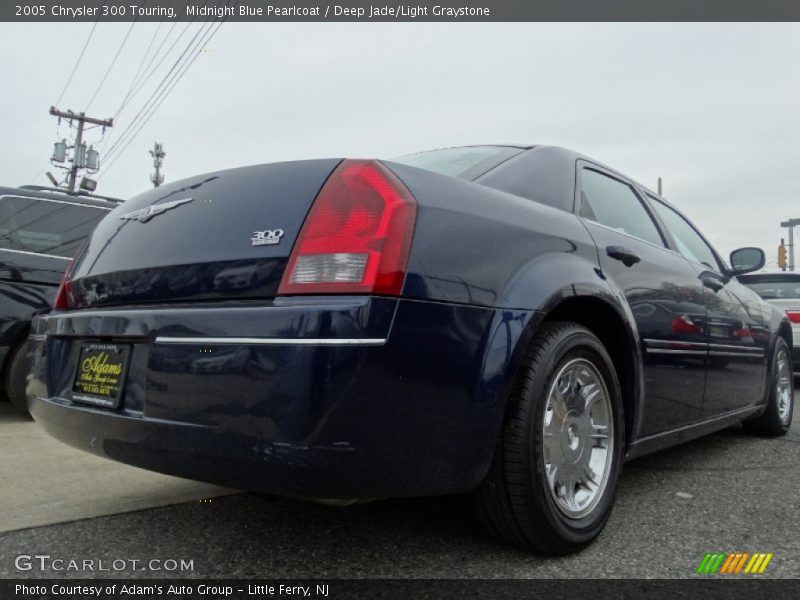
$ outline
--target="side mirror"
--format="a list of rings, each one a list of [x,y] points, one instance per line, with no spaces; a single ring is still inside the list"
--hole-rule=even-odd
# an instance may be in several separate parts
[[[745,247],[733,251],[730,255],[731,270],[730,275],[737,276],[759,270],[765,265],[765,254],[762,249],[753,247]]]

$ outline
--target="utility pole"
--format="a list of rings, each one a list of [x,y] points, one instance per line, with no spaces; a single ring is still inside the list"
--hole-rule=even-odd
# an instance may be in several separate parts
[[[780,223],[781,227],[788,228],[788,238],[789,258],[788,265],[789,271],[795,271],[795,263],[794,256],[795,258],[794,245],[794,227],[800,224],[800,218],[794,218]]]
[[[154,188],[160,186],[164,181],[164,175],[160,173],[160,169],[163,165],[163,158],[167,155],[163,150],[163,144],[160,142],[154,142],[154,148],[148,152],[153,158],[153,165],[155,169],[155,173],[151,174],[150,180],[154,184]]]
[[[658,177],[657,186],[657,192],[659,196],[663,196],[663,192],[662,179],[661,177]]]
[[[71,121],[69,122],[77,121],[77,132],[71,160],[71,167],[69,167],[68,192],[74,192],[76,185],[79,170],[87,168],[95,169],[99,168],[99,159],[95,152],[87,162],[87,152],[83,140],[84,127],[86,123],[102,126],[104,128],[113,126],[113,119],[99,119],[86,116],[84,112],[76,113],[70,110],[64,111],[59,110],[51,106],[49,113],[51,115]],[[94,160],[94,165],[86,164],[93,162]]]

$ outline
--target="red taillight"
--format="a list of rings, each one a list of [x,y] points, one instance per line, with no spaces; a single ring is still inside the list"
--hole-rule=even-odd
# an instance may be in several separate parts
[[[787,310],[786,313],[789,320],[793,323],[800,323],[800,311],[792,310]]]
[[[402,289],[416,216],[416,201],[397,177],[377,161],[345,160],[335,169],[317,196],[297,239],[278,290],[279,294],[369,293],[398,295]]]
[[[671,323],[672,332],[683,333],[702,333],[702,328],[698,326],[686,315],[676,317]]]
[[[71,308],[71,304],[70,283],[68,279],[72,270],[72,263],[70,263],[62,278],[53,306],[54,309],[67,309]]]

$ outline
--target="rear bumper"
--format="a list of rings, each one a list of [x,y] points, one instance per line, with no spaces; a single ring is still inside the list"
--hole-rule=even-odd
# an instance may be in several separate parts
[[[35,319],[30,344],[31,372],[28,391],[31,414],[51,435],[75,447],[143,468],[232,487],[292,496],[376,498],[461,492],[478,486],[491,461],[513,367],[515,342],[534,313],[384,298],[313,298],[250,304],[80,311],[53,314]],[[113,411],[72,403],[70,392],[82,341],[129,343],[132,347],[126,386],[121,406]]]

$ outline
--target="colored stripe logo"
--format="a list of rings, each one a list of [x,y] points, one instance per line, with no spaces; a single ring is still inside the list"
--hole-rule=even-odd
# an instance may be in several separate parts
[[[766,569],[773,556],[773,553],[749,553],[745,552],[725,553],[720,552],[718,553],[706,553],[704,557],[697,568],[696,573],[701,574],[762,574]]]

